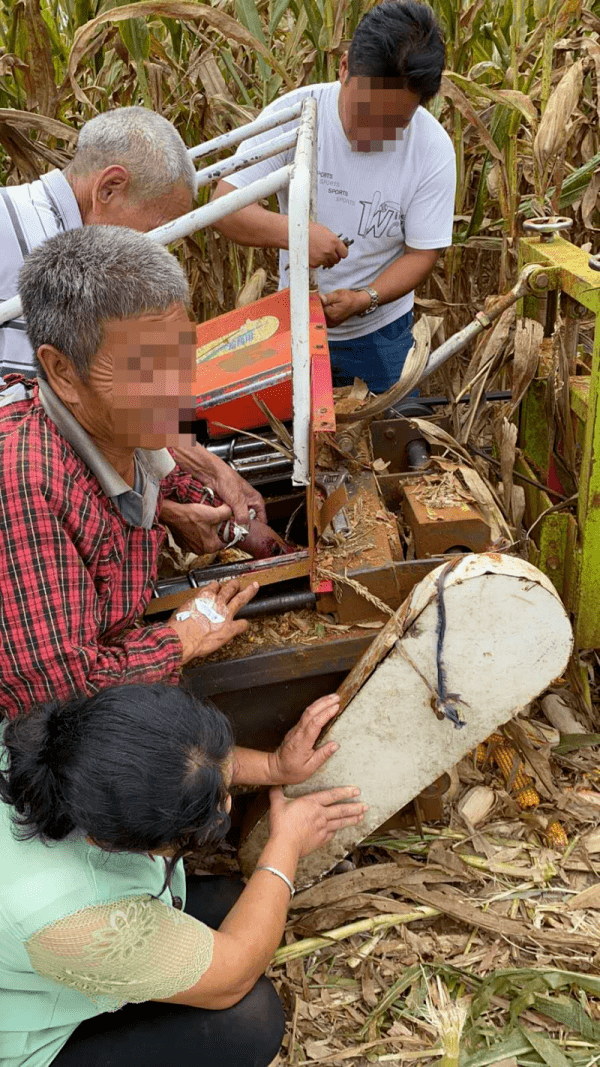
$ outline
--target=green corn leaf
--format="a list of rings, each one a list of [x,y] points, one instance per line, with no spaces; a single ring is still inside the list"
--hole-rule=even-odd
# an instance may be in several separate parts
[[[315,0],[304,0],[303,7],[307,15],[308,23],[309,35],[313,44],[317,49],[320,36],[321,28],[323,22],[321,13]]]
[[[479,82],[474,82],[469,78],[453,72],[448,72],[447,77],[457,85],[469,96],[487,99],[494,103],[503,105],[520,112],[527,122],[534,127],[537,123],[538,117],[537,110],[531,100],[524,94],[516,90],[502,89],[498,90]]]
[[[538,1031],[534,1031],[530,1028],[524,1026],[520,1026],[520,1030],[531,1046],[535,1050],[547,1067],[571,1067],[572,1061],[566,1057],[556,1042]]]
[[[483,160],[478,182],[474,206],[464,239],[467,240],[479,232],[484,216],[485,206],[485,202],[487,194],[487,175],[492,165],[489,157],[489,153],[486,153]]]
[[[168,30],[170,35],[173,48],[174,55],[179,58],[181,54],[183,38],[183,31],[181,23],[174,19],[166,17],[161,20]]]
[[[488,1067],[502,1060],[519,1056],[530,1051],[531,1045],[521,1033],[516,1031],[506,1039],[496,1043],[492,1047],[483,1049],[468,1057],[461,1057],[460,1067]]]
[[[567,1027],[575,1033],[580,1033],[584,1038],[600,1043],[600,1024],[591,1019],[578,1002],[564,997],[554,998],[539,995],[534,997],[535,1009],[554,1019],[563,1026]]]
[[[275,0],[272,9],[269,25],[269,34],[271,38],[277,29],[281,20],[290,7],[289,0]]]
[[[555,746],[553,751],[559,754],[566,754],[581,748],[594,746],[600,744],[600,733],[592,733],[588,734],[568,734],[562,735],[559,745]]]
[[[254,0],[235,0],[235,9],[240,21],[253,35],[262,44],[266,46],[267,42],[263,30],[261,18]],[[257,59],[257,66],[262,79],[266,80],[271,73],[264,59],[260,55]]]

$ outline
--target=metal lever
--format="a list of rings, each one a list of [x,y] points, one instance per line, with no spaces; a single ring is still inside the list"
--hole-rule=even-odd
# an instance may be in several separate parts
[[[331,496],[334,492],[344,484],[348,477],[348,472],[346,468],[342,468],[337,471],[332,472],[328,471],[319,471],[315,473],[315,482],[317,486],[325,491],[327,498]],[[351,531],[347,512],[345,507],[342,507],[333,517],[330,524],[334,533],[344,536],[348,536]]]

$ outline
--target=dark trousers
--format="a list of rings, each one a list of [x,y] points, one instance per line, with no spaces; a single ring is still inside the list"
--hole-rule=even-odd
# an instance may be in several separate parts
[[[386,391],[399,380],[408,353],[413,344],[412,327],[412,310],[398,319],[375,331],[360,337],[341,340],[328,339],[334,387],[352,385],[355,377],[362,379],[373,393],[379,394]]]
[[[262,976],[250,993],[234,1006],[223,1010],[210,1010],[153,1002],[126,1005],[115,1013],[104,1013],[80,1024],[53,1062],[54,1067],[189,1067],[267,1067],[279,1051],[285,1028],[285,1019],[281,1003],[270,981]],[[188,877],[186,911],[216,930],[244,888],[240,880],[216,876]]]

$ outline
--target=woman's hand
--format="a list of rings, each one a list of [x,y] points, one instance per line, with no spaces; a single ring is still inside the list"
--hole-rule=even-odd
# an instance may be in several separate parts
[[[360,823],[369,806],[352,799],[360,795],[360,789],[353,787],[340,787],[311,794],[289,801],[285,797],[280,785],[270,789],[270,841],[281,839],[296,848],[298,857],[305,856],[326,844],[338,830]]]
[[[297,725],[287,733],[277,751],[269,754],[269,773],[271,784],[298,784],[303,782],[313,774],[340,748],[335,742],[325,744],[316,749],[314,747],[323,728],[339,711],[340,700],[336,693],[318,699],[305,710]]]
[[[168,624],[175,632],[180,639],[183,649],[182,660],[184,664],[194,657],[207,656],[247,629],[249,623],[244,620],[235,620],[235,613],[252,599],[259,587],[256,581],[240,592],[240,581],[232,580],[225,582],[212,582],[195,592],[169,619]]]

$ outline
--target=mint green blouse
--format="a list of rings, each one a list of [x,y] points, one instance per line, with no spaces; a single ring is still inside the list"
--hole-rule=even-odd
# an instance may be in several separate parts
[[[126,1002],[165,998],[192,987],[210,965],[212,954],[212,930],[172,907],[171,892],[185,901],[185,878],[182,861],[175,868],[172,887],[155,900],[165,881],[165,864],[161,858],[129,853],[110,854],[87,842],[83,833],[75,832],[62,842],[21,841],[13,833],[12,808],[0,801],[0,1063],[5,1067],[48,1067],[79,1023],[101,1011],[114,1010]]]

